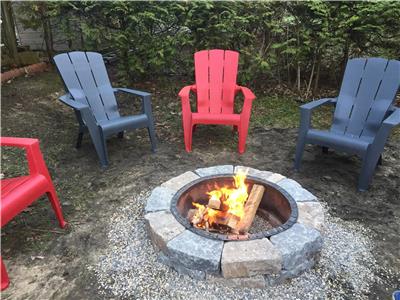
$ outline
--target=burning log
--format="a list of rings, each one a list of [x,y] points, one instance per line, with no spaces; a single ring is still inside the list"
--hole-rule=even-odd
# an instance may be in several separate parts
[[[197,209],[189,209],[188,213],[187,214],[187,218],[190,220],[192,220],[196,214]]]
[[[234,228],[235,232],[243,233],[247,233],[249,230],[252,224],[263,195],[265,190],[265,187],[261,185],[254,184],[251,191],[249,196],[245,204],[244,210],[244,214],[243,216],[238,223]]]
[[[227,226],[233,229],[233,230],[237,230],[236,229],[239,223],[240,219],[241,218],[235,215],[231,215],[229,218],[228,223],[227,221]]]
[[[250,195],[248,193],[248,186],[245,181],[245,174],[238,174],[234,176],[234,188],[226,186],[212,190],[206,193],[209,197],[208,202],[202,200],[201,203],[191,202],[195,208],[188,211],[187,217],[195,227],[204,229],[208,231],[225,231],[237,234],[246,234],[250,228],[252,224],[259,205],[265,189],[262,185],[253,185]]]
[[[219,210],[221,206],[221,201],[218,199],[214,197],[209,198],[208,207],[214,209]]]

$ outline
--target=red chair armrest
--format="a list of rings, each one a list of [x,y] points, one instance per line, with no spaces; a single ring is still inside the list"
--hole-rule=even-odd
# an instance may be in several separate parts
[[[249,100],[253,100],[257,97],[254,94],[249,88],[241,86],[236,86],[235,92],[236,91],[241,91],[245,99]]]
[[[4,137],[0,137],[0,146],[6,146],[13,147],[24,148],[26,152],[26,156],[28,161],[29,171],[30,174],[42,174],[49,179],[50,178],[47,167],[43,159],[42,153],[41,153],[38,139],[26,138]]]
[[[0,146],[5,146],[22,148],[26,148],[35,144],[39,142],[38,139],[26,138],[6,137],[0,137]]]
[[[178,96],[182,98],[185,97],[189,97],[190,95],[190,91],[194,91],[195,93],[196,89],[196,85],[188,85],[190,86],[186,86],[182,88],[178,95],[180,95]]]
[[[191,86],[186,86],[182,88],[178,95],[181,99],[182,105],[182,113],[185,114],[191,113],[191,111],[189,99],[190,95],[190,91],[196,91],[196,85],[189,85]]]

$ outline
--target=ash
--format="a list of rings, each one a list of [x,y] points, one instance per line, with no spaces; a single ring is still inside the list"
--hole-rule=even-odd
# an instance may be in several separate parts
[[[372,233],[353,222],[347,222],[331,216],[326,212],[326,227],[323,234],[324,240],[324,245],[319,262],[314,269],[301,275],[297,278],[278,286],[261,289],[239,288],[229,288],[221,284],[195,280],[187,276],[180,275],[168,267],[157,261],[157,254],[154,249],[147,234],[143,209],[148,193],[143,193],[131,201],[113,215],[109,221],[108,246],[103,251],[96,264],[87,267],[96,275],[99,290],[104,296],[111,297],[139,299],[300,299],[364,299],[368,297],[370,286],[377,280],[374,274],[378,269],[376,261],[372,254],[373,242]]]
[[[252,225],[249,231],[250,234],[253,234],[268,230],[272,229],[273,227],[266,219],[256,214],[253,221]]]

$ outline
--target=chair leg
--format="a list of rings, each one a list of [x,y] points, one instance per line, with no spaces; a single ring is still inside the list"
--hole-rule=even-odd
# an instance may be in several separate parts
[[[61,208],[58,197],[55,190],[53,186],[52,186],[50,190],[46,193],[51,203],[53,209],[58,220],[60,227],[63,228],[65,227],[67,223],[64,220]]]
[[[191,152],[192,150],[192,142],[193,130],[193,126],[191,123],[191,122],[190,118],[185,118],[183,115],[183,125],[184,137],[185,149],[187,152]]]
[[[295,170],[299,170],[301,165],[302,156],[303,156],[305,144],[305,138],[299,135],[296,148],[295,161]]]
[[[109,162],[108,155],[106,140],[102,133],[102,140],[100,141],[102,146],[101,147],[103,151],[101,154],[100,161],[103,168],[107,167]]]
[[[98,156],[100,161],[101,166],[104,168],[108,166],[108,155],[107,150],[106,139],[101,131],[100,134],[92,136],[92,141],[94,145]]]
[[[124,136],[124,131],[122,131],[118,133],[118,138],[122,139]]]
[[[322,149],[322,153],[327,154],[328,153],[328,149],[330,148],[326,147],[323,146]]]
[[[1,291],[5,290],[9,285],[10,281],[9,280],[8,274],[5,266],[1,257],[0,256],[1,264]]]
[[[148,132],[150,139],[152,152],[156,152],[156,148],[157,140],[154,128],[154,127],[151,123],[148,128]]]
[[[238,147],[238,151],[241,155],[242,154],[245,152],[247,135],[248,135],[248,125],[247,125],[243,123],[242,122],[238,128],[239,142]]]
[[[184,135],[185,149],[187,152],[191,152],[192,150],[192,144],[193,130],[189,128],[190,129],[185,130],[184,128]]]
[[[84,133],[80,131],[78,134],[78,136],[76,144],[76,148],[79,149],[81,146]]]
[[[379,160],[379,156],[366,153],[368,154],[366,155],[365,155],[363,159],[360,177],[359,176],[358,189],[360,191],[365,191],[368,189],[370,181],[371,181],[374,171],[377,165]]]

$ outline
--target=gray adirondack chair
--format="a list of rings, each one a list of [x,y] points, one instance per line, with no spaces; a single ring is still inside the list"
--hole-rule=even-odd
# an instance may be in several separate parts
[[[381,154],[384,150],[384,146],[392,128],[400,123],[400,109],[394,106],[395,97],[400,85],[400,62],[396,60],[389,60],[381,58],[356,58],[348,61],[338,98],[321,99],[301,106],[301,119],[295,159],[295,168],[299,170],[305,144],[315,144],[323,147],[324,153],[329,148],[357,155],[362,158],[362,167],[358,185],[359,191],[365,191],[368,187],[377,164],[381,162]],[[311,114],[313,109],[326,104],[336,105],[332,126],[328,131],[314,129],[310,128]]]
[[[152,151],[156,151],[156,138],[152,114],[151,103],[151,94],[146,92],[124,88],[113,88],[110,83],[103,59],[101,54],[93,52],[84,52],[77,51],[56,55],[54,58],[57,68],[63,80],[67,93],[58,99],[74,109],[79,125],[79,132],[76,147],[80,148],[84,132],[88,131],[91,137],[102,166],[105,167],[108,165],[108,155],[106,145],[106,139],[113,134],[117,134],[122,139],[124,130],[129,130],[139,128],[147,128],[150,138]],[[115,95],[116,92],[128,93],[140,97],[142,101],[142,113],[130,116],[120,116]]]

